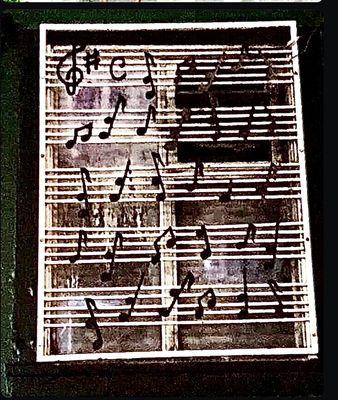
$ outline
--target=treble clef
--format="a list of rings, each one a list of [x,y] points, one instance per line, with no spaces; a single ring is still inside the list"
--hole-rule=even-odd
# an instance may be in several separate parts
[[[72,44],[72,50],[66,53],[66,55],[61,58],[57,66],[56,71],[58,79],[65,85],[66,90],[69,95],[74,95],[77,87],[83,79],[83,72],[76,64],[76,54],[84,50],[86,46],[82,45],[77,46]],[[66,73],[65,78],[63,78],[60,71],[63,64],[69,57],[72,57],[72,65],[70,69]]]

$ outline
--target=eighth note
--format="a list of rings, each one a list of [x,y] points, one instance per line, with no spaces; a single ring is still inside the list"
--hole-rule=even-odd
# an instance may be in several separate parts
[[[149,125],[150,119],[151,116],[154,123],[155,121],[156,123],[156,109],[153,105],[149,105],[146,120],[145,127],[141,127],[137,128],[137,135],[144,136],[147,131]]]
[[[249,116],[246,120],[246,126],[240,128],[239,131],[240,136],[242,136],[244,141],[247,141],[248,137],[249,136],[253,121],[252,121],[254,117],[254,110],[255,110],[254,106],[252,106],[250,111]]]
[[[67,149],[71,149],[77,142],[78,134],[83,130],[87,130],[88,132],[84,135],[81,136],[81,140],[82,142],[86,142],[91,138],[93,130],[93,122],[90,122],[90,123],[74,129],[74,137],[66,142],[66,147]]]
[[[150,66],[150,62],[154,68],[155,66],[156,68],[156,64],[152,55],[148,52],[144,52],[145,59],[148,72],[148,75],[143,78],[143,83],[146,84],[151,84],[151,90],[147,91],[145,95],[148,100],[152,99],[155,95],[156,94],[155,89],[155,87],[153,81]]]
[[[95,329],[97,337],[97,338],[93,343],[93,351],[98,350],[102,347],[103,343],[103,341],[101,333],[93,310],[99,311],[97,307],[94,299],[90,298],[84,298],[88,310],[90,314],[90,318],[88,318],[85,322],[85,327],[88,329]]]
[[[71,263],[75,263],[78,259],[79,261],[82,245],[82,240],[87,248],[87,242],[88,238],[87,236],[87,232],[83,230],[79,230],[78,244],[77,253],[74,255],[69,257],[70,264]]]
[[[203,178],[204,174],[204,166],[202,162],[198,160],[197,160],[195,164],[194,174],[193,181],[192,183],[185,184],[184,187],[187,191],[194,191],[198,186],[198,175],[202,176]]]
[[[232,180],[230,177],[228,187],[228,191],[220,195],[219,200],[221,202],[229,202],[231,200],[231,196],[233,189],[233,185]]]
[[[282,292],[282,291],[275,280],[273,279],[271,279],[267,281],[278,303],[279,304],[275,306],[275,312],[277,316],[277,317],[282,318],[286,315],[285,314],[283,310],[283,305],[279,295],[278,296],[277,291]]]
[[[112,280],[113,267],[114,263],[117,246],[117,245],[119,241],[119,245],[122,249],[123,245],[123,238],[122,233],[118,232],[116,232],[112,252],[109,250],[107,250],[106,255],[105,253],[104,258],[109,259],[111,260],[110,267],[108,271],[106,271],[102,272],[101,276],[101,280],[102,282],[106,282]]]
[[[236,243],[236,248],[238,249],[242,249],[246,247],[249,239],[251,235],[251,239],[254,244],[254,241],[256,233],[257,228],[256,227],[253,223],[249,223],[248,226],[245,238],[244,238],[243,242],[240,242]]]
[[[152,256],[151,261],[153,264],[157,264],[160,260],[160,249],[159,242],[163,236],[164,237],[167,233],[170,233],[171,237],[172,238],[168,239],[167,244],[166,244],[168,248],[173,248],[176,244],[176,237],[173,230],[171,226],[165,230],[160,236],[156,238],[154,242],[154,246],[156,253],[156,254]]]
[[[131,162],[130,159],[128,159],[123,177],[119,177],[115,180],[115,184],[118,186],[120,186],[119,192],[116,194],[117,193],[113,193],[109,195],[110,201],[115,202],[119,200],[121,196],[123,189],[125,185],[125,182],[128,176],[128,172],[130,175],[132,171],[131,172],[130,166]]]
[[[129,319],[133,310],[134,310],[137,298],[141,287],[143,283],[146,272],[147,271],[143,271],[141,275],[140,280],[138,284],[137,289],[135,293],[134,297],[129,297],[125,299],[126,304],[131,306],[130,307],[127,313],[121,312],[118,317],[119,321],[121,322],[125,322],[129,321]]]
[[[200,254],[202,260],[205,260],[210,257],[212,253],[209,240],[207,231],[205,225],[203,224],[200,229],[196,231],[196,236],[199,238],[203,238],[205,242],[206,246],[202,251]]]
[[[80,218],[84,218],[89,217],[90,210],[86,185],[85,179],[86,180],[90,183],[92,183],[89,171],[85,168],[81,166],[80,171],[82,184],[83,188],[83,192],[79,193],[77,196],[77,200],[81,202],[81,201],[85,200],[85,208],[83,209],[81,208],[78,214]]]
[[[210,287],[207,291],[200,296],[198,298],[198,306],[195,311],[195,315],[196,319],[200,319],[203,317],[204,313],[204,309],[202,303],[203,298],[208,298],[207,302],[207,306],[209,309],[213,309],[215,307],[216,303],[216,296],[213,289],[211,288]],[[210,299],[209,297],[210,294]]]
[[[108,131],[103,131],[99,133],[100,140],[101,139],[107,139],[110,135],[113,128],[114,121],[115,121],[120,105],[123,113],[124,113],[126,107],[127,101],[125,97],[119,93],[118,98],[113,115],[114,116],[110,117],[109,116],[104,119],[104,122],[109,125]]]
[[[170,131],[170,135],[169,135],[172,140],[166,143],[165,142],[164,149],[167,151],[172,151],[176,149],[179,136],[181,131],[183,127],[183,123],[189,122],[191,118],[191,109],[188,107],[183,107],[181,114],[181,119],[180,119],[178,127],[171,128]]]
[[[243,282],[244,292],[238,295],[237,299],[241,302],[244,302],[244,308],[241,309],[238,315],[238,318],[248,318],[249,314],[249,305],[248,298],[247,279],[247,269],[246,265],[244,265],[242,270],[243,278]]]
[[[167,308],[163,308],[159,310],[159,315],[163,317],[168,317],[170,314],[176,302],[183,291],[186,285],[187,285],[187,290],[190,291],[191,287],[195,281],[195,278],[193,274],[189,271],[186,276],[182,283],[180,289],[172,288],[169,293],[172,298],[173,296],[173,299],[171,305]]]
[[[278,235],[280,223],[280,219],[279,217],[276,223],[275,232],[274,243],[272,244],[268,244],[266,247],[266,251],[268,254],[272,254],[272,261],[270,261],[266,262],[264,268],[267,269],[273,269],[275,265],[277,254],[277,249]]]
[[[277,165],[272,162],[271,163],[268,170],[267,176],[265,181],[261,183],[259,183],[256,189],[259,195],[260,194],[262,197],[262,199],[264,199],[267,193],[267,190],[270,179],[276,180],[276,176],[278,168]]]
[[[164,169],[166,167],[165,166],[163,162],[159,153],[155,152],[151,152],[157,175],[158,176],[152,177],[152,185],[160,186],[162,193],[158,193],[156,194],[156,198],[157,202],[164,201],[166,197],[165,189],[164,186],[161,175],[160,173],[158,164],[160,163]]]

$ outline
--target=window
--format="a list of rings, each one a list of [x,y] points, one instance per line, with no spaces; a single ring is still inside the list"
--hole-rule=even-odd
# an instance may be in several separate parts
[[[231,359],[273,357],[313,357],[318,352],[309,227],[296,30],[295,21],[277,22],[188,24],[40,25],[40,188],[38,324],[37,361],[223,356]]]

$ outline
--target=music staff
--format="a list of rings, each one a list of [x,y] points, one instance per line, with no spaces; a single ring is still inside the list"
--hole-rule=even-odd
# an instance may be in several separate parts
[[[120,186],[119,192],[110,194],[109,197],[110,201],[115,202],[117,202],[120,198],[122,194],[125,183],[128,176],[128,172],[130,175],[132,171],[131,171],[130,167],[131,163],[130,159],[128,159],[126,165],[126,166],[123,177],[119,177],[115,180],[115,184],[118,186]],[[128,178],[131,180],[131,177]]]
[[[152,117],[153,122],[156,122],[156,109],[153,105],[149,105],[146,120],[145,127],[138,127],[137,130],[137,135],[141,136],[145,135],[148,129],[150,120],[150,117]]]
[[[150,63],[153,67],[157,67],[153,57],[149,52],[145,52],[144,55],[148,72],[148,75],[143,78],[143,83],[145,84],[149,84],[150,82],[151,88],[150,90],[146,92],[145,96],[148,100],[152,99],[155,95],[156,94],[155,87],[152,76],[151,68],[150,67]]]
[[[114,269],[114,264],[117,246],[119,244],[120,248],[123,248],[123,237],[122,233],[118,232],[116,232],[114,240],[113,247],[112,251],[108,250],[104,256],[105,259],[109,259],[111,260],[109,270],[107,271],[102,272],[100,277],[102,282],[112,281],[112,276]]]
[[[216,296],[213,289],[211,288],[210,288],[200,296],[198,298],[198,306],[195,310],[195,317],[196,319],[200,319],[203,317],[204,313],[204,308],[202,304],[202,300],[205,298],[209,300],[207,300],[207,305],[208,309],[212,309],[215,307],[216,303]]]
[[[119,93],[118,98],[117,103],[116,103],[114,112],[112,117],[109,117],[109,116],[104,119],[104,123],[109,124],[109,127],[107,131],[103,131],[99,133],[100,140],[101,139],[107,139],[111,134],[111,132],[113,128],[114,122],[117,116],[120,106],[123,113],[125,112],[127,101],[125,97]]]
[[[85,322],[85,327],[88,329],[94,329],[96,333],[97,338],[93,343],[93,350],[95,351],[101,349],[103,345],[103,340],[100,329],[97,322],[94,312],[95,309],[95,311],[99,311],[96,305],[96,303],[94,299],[90,298],[84,298],[88,310],[90,314],[90,318],[88,318]]]
[[[78,259],[79,261],[81,253],[82,245],[82,241],[87,248],[87,242],[88,238],[87,236],[87,232],[83,230],[79,230],[78,245],[77,249],[77,253],[74,255],[69,257],[70,264],[71,263],[75,263]]]
[[[160,248],[159,243],[162,237],[163,238],[168,232],[171,236],[171,238],[167,240],[166,246],[169,248],[173,248],[176,244],[176,237],[173,230],[171,226],[165,230],[161,235],[156,238],[154,242],[154,246],[156,253],[152,256],[151,261],[153,264],[157,264],[160,260]]]
[[[93,129],[93,122],[88,123],[78,128],[76,128],[74,130],[74,134],[73,139],[68,140],[66,143],[66,147],[67,149],[71,149],[77,142],[79,132],[83,131],[87,131],[87,133],[81,136],[80,137],[81,141],[83,142],[87,142],[92,137]]]
[[[197,238],[202,239],[206,242],[205,243],[206,247],[204,248],[200,254],[202,260],[205,260],[210,257],[212,253],[211,249],[208,234],[205,225],[203,224],[200,229],[197,230],[196,233]]]
[[[87,191],[86,182],[87,181],[90,183],[92,183],[89,171],[86,168],[82,167],[80,169],[81,180],[82,182],[83,191],[77,195],[77,200],[81,202],[82,201],[84,200],[85,204],[85,208],[83,209],[81,208],[78,214],[80,218],[86,218],[90,216],[90,208],[88,199],[88,195]]]
[[[159,186],[161,189],[161,193],[157,193],[156,196],[156,200],[157,202],[164,201],[166,197],[166,194],[163,182],[159,168],[159,164],[161,164],[164,169],[166,167],[165,166],[159,153],[155,152],[151,152],[157,175],[158,176],[152,177],[152,185]]]
[[[118,317],[119,321],[121,322],[125,322],[129,321],[132,311],[134,310],[137,299],[139,293],[145,277],[146,271],[144,270],[141,275],[137,288],[136,293],[135,291],[134,297],[127,297],[125,301],[127,305],[130,305],[130,307],[128,311],[128,313],[121,312]]]
[[[181,294],[185,288],[186,285],[187,287],[187,291],[190,292],[191,287],[195,281],[195,278],[193,274],[189,271],[184,279],[181,284],[181,285],[180,289],[172,288],[169,293],[172,298],[173,296],[173,298],[172,302],[168,308],[163,308],[158,311],[160,316],[164,317],[168,317],[170,314],[175,304],[178,300]]]
[[[253,223],[249,223],[248,226],[247,230],[246,235],[243,241],[236,243],[236,245],[235,245],[237,249],[242,249],[246,247],[247,247],[249,239],[251,238],[252,242],[255,243],[255,237],[257,229],[255,225]]]

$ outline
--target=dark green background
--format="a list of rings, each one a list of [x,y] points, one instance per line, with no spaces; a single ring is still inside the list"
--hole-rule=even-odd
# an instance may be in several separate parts
[[[287,9],[285,4],[284,10],[248,9],[149,9],[149,7],[126,9],[7,10],[2,16],[1,65],[2,188],[1,195],[2,246],[1,251],[1,290],[2,294],[1,311],[1,391],[4,395],[17,397],[48,396],[150,395],[232,396],[260,395],[319,396],[322,391],[322,359],[305,362],[282,362],[232,363],[206,360],[155,362],[118,362],[42,364],[34,363],[37,263],[38,162],[38,66],[39,23],[64,23],[163,22],[237,21],[242,20],[297,20],[300,50],[307,49],[300,56],[304,121],[314,266],[320,334],[322,322],[322,185],[321,181],[322,147],[322,32],[323,18],[319,11]],[[33,288],[33,297],[28,289]]]

